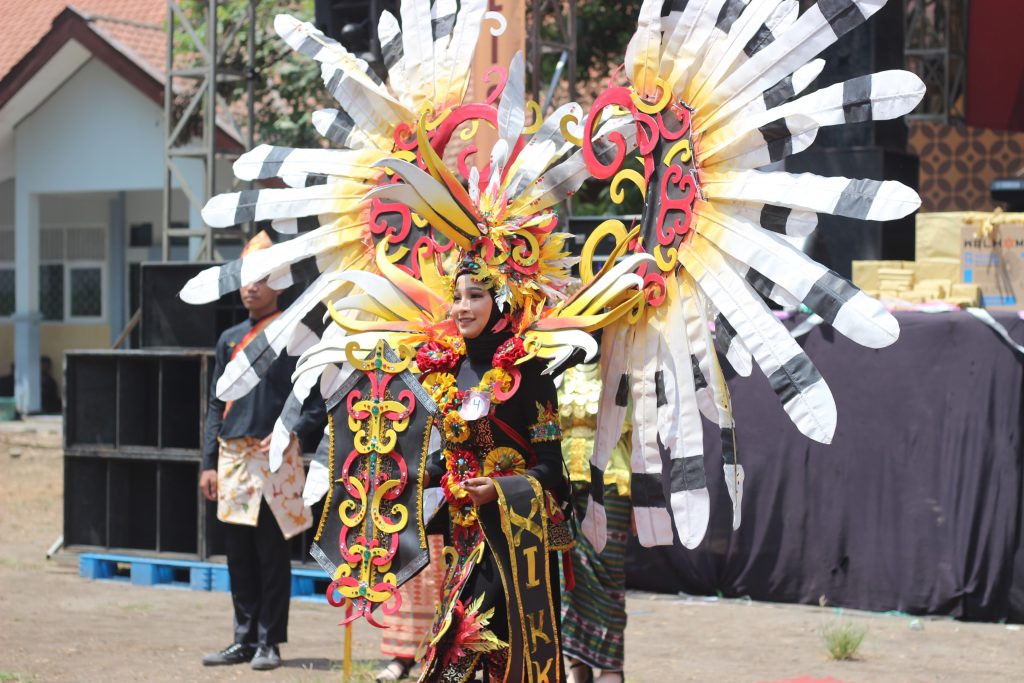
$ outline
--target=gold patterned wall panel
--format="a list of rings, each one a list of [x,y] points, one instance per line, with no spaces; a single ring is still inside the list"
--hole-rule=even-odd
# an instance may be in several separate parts
[[[989,211],[1000,205],[992,200],[989,191],[990,184],[995,178],[1016,176],[1024,170],[1024,134],[928,122],[909,122],[909,148],[920,160],[920,191],[923,212],[958,211]]]

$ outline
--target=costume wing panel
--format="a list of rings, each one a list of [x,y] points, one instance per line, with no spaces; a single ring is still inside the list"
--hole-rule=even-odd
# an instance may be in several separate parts
[[[398,588],[426,566],[429,561],[423,513],[423,474],[427,457],[429,429],[437,409],[434,403],[408,368],[413,358],[410,348],[401,349],[401,357],[383,342],[364,358],[351,355],[348,362],[355,370],[327,403],[331,434],[329,472],[331,487],[310,553],[332,579],[326,594],[333,605],[335,592],[353,601],[354,611],[347,621],[363,616],[376,626],[372,611],[382,606],[386,614],[392,614],[402,606]]]

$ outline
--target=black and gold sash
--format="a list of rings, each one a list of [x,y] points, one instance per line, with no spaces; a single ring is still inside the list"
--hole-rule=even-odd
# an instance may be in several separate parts
[[[548,523],[544,505],[544,493],[539,483],[532,477],[523,475],[494,478],[498,494],[498,505],[484,506],[480,509],[480,522],[488,545],[496,562],[505,592],[509,630],[509,653],[503,680],[507,682],[552,683],[563,681],[557,612],[553,596],[551,557],[547,549]]]

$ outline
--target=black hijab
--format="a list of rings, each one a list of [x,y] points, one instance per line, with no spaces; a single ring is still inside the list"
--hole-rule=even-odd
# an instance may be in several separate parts
[[[475,364],[485,363],[490,364],[499,346],[513,336],[510,323],[505,313],[495,300],[493,291],[488,289],[492,304],[491,313],[482,333],[473,339],[464,339],[469,360]]]

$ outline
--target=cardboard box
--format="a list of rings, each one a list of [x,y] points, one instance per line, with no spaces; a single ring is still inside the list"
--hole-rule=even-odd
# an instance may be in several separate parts
[[[931,258],[917,261],[915,267],[915,273],[917,281],[934,280],[947,280],[956,283],[961,283],[960,260],[959,254],[953,258]]]
[[[984,215],[971,212],[945,212],[941,213],[918,213],[915,218],[915,260],[920,261],[931,259],[950,259],[959,262],[961,227],[968,222],[968,217],[972,215]]]
[[[880,274],[880,270],[904,270],[913,269],[915,262],[907,261],[886,261],[866,260],[862,261],[854,260],[852,264],[852,281],[859,289],[877,291],[882,289],[881,284],[882,278]]]
[[[980,301],[980,290],[976,285],[960,284],[953,284],[949,299],[966,306],[978,306]]]
[[[995,310],[1018,310],[1024,307],[1024,223],[1001,222],[993,226],[992,232],[986,237],[981,237],[981,223],[961,226],[961,271],[963,283],[978,286],[981,291],[981,306]],[[1004,214],[1008,219],[1013,215]]]

